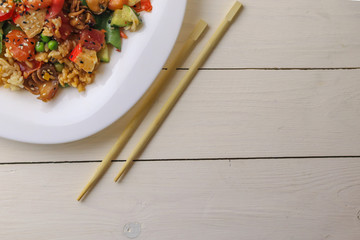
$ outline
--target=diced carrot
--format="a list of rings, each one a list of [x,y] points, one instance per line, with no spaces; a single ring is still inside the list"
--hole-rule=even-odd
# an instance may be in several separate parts
[[[120,31],[120,36],[125,39],[129,38],[128,37],[121,29]]]

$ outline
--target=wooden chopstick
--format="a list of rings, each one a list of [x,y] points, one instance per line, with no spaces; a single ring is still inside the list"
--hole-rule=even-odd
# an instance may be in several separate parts
[[[177,87],[162,108],[137,145],[128,158],[115,178],[115,183],[128,169],[132,163],[144,149],[151,139],[155,134],[170,112],[178,100],[184,92],[200,68],[206,60],[227,30],[235,17],[240,10],[243,5],[239,2],[237,0],[222,22],[199,55],[194,62],[187,73],[183,78]]]
[[[167,71],[162,71],[159,75],[157,79],[154,83],[148,95],[143,99],[143,103],[139,108],[130,122],[126,127],[117,140],[109,152],[98,167],[94,175],[93,176],[81,192],[77,199],[79,202],[89,190],[95,186],[95,185],[107,170],[111,164],[112,160],[116,158],[124,147],[133,134],[140,124],[146,115],[148,111],[155,101],[160,91],[166,82],[176,69],[187,57],[190,53],[201,36],[207,27],[207,23],[201,19],[197,24],[178,54],[173,60],[168,63]]]

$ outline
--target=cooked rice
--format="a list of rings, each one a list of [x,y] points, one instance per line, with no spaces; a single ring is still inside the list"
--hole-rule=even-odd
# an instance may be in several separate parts
[[[62,72],[59,76],[59,82],[63,87],[67,85],[66,84],[72,87],[77,88],[79,92],[83,91],[85,90],[85,86],[93,82],[94,73],[88,73],[83,70],[76,67],[76,65],[66,58],[71,51],[76,46],[76,42],[73,40],[66,40],[58,46],[58,50],[55,50],[48,52],[37,53],[35,56],[35,60],[45,62],[59,62],[64,64],[64,68]]]
[[[16,9],[16,19],[9,19],[3,22],[7,27],[17,25],[16,29],[11,29],[2,40],[4,44],[3,50],[0,54],[0,85],[13,90],[24,89],[35,95],[41,100],[45,102],[49,101],[55,97],[59,87],[72,87],[77,88],[79,92],[84,91],[86,86],[93,82],[96,70],[100,63],[101,50],[108,51],[105,47],[109,44],[119,48],[120,39],[110,43],[106,40],[113,34],[119,34],[119,28],[115,27],[111,29],[96,29],[96,16],[107,10],[107,1],[100,1],[100,9],[96,10],[82,4],[80,0],[65,0],[59,11],[54,12],[48,11],[57,3],[45,2],[36,0],[28,1],[6,1],[2,3],[13,2]],[[124,30],[137,31],[141,25],[142,21],[139,14],[133,9],[123,20],[132,24]],[[113,13],[108,11],[100,20],[111,21]],[[129,6],[133,7],[141,0],[134,0]],[[148,11],[152,9],[151,3],[147,9],[140,9]]]
[[[6,53],[3,55],[7,58],[0,58],[0,84],[2,85],[6,88],[10,88],[12,90],[19,90],[23,88],[24,79],[21,71],[19,65],[15,63],[8,50],[6,48]]]
[[[88,73],[83,70],[78,68],[74,63],[67,59],[67,56],[76,45],[76,42],[73,40],[66,40],[58,46],[58,50],[54,50],[49,52],[43,52],[35,54],[35,60],[42,62],[59,62],[65,65],[62,72],[59,76],[59,82],[63,87],[67,85],[78,89],[79,93],[85,90],[86,85],[91,84],[93,80],[95,73]],[[6,49],[5,58],[0,58],[0,85],[2,85],[6,88],[10,88],[12,90],[16,90],[23,89],[24,78],[23,77],[19,65],[15,63],[8,49]]]
[[[76,42],[73,40],[67,40],[60,44],[59,45],[57,50],[53,50],[49,52],[49,51],[48,47],[45,52],[41,52],[36,54],[35,56],[35,60],[37,61],[44,62],[54,62],[59,61],[57,62],[63,63],[64,59],[76,45]]]
[[[81,92],[85,90],[85,86],[92,83],[94,77],[94,73],[88,73],[83,70],[76,68],[76,65],[69,60],[65,58],[64,61],[64,68],[62,72],[59,76],[59,81],[62,86],[64,86],[67,84],[70,86],[77,88],[79,92]]]

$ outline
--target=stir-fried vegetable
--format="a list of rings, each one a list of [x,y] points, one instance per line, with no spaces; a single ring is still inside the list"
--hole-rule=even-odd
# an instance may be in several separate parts
[[[82,49],[82,45],[79,43],[73,50],[70,54],[69,59],[74,62],[81,53],[83,48]]]
[[[52,0],[52,3],[48,11],[50,13],[47,15],[47,19],[49,19],[53,18],[59,14],[62,10],[64,4],[64,0]]]
[[[13,58],[14,58],[19,61],[24,61],[33,59],[35,54],[35,40],[31,38],[28,38],[25,33],[19,30],[12,30],[6,35],[5,42],[6,47],[9,51]]]
[[[138,27],[141,23],[142,22],[139,16],[135,11],[134,9],[129,6],[125,5],[124,4],[123,9],[119,9],[115,10],[112,17],[111,24],[112,26],[123,27],[128,30],[132,31],[136,31]]]
[[[58,42],[55,40],[51,40],[46,44],[48,44],[48,48],[51,50],[57,50],[58,46]]]
[[[45,43],[43,42],[38,41],[35,46],[35,51],[38,52],[44,52],[45,50]]]
[[[58,62],[54,64],[56,71],[61,73],[64,67],[64,65]]]
[[[105,47],[100,50],[97,54],[99,59],[100,59],[101,62],[108,62],[110,61],[109,50],[108,46],[106,44]]]
[[[151,0],[141,0],[140,3],[136,4],[134,8],[137,12],[145,11],[149,12],[152,11],[152,5],[150,1]]]
[[[44,102],[51,100],[56,94],[59,87],[76,86],[81,83],[79,78],[76,83],[59,80],[63,73],[70,73],[69,66],[79,72],[77,77],[84,76],[91,78],[100,62],[110,62],[110,49],[107,44],[113,45],[120,52],[123,40],[128,38],[125,31],[136,31],[142,23],[139,12],[144,11],[151,11],[152,7],[150,0],[22,0],[0,0],[0,54],[6,47],[6,53],[11,55],[14,64],[18,64],[24,79],[23,88],[36,95]],[[79,92],[86,84],[82,85]],[[2,45],[4,39],[5,46]]]
[[[116,48],[120,50],[121,49],[122,41],[119,32],[119,28],[111,26],[111,21],[112,17],[111,13],[107,12],[105,12],[96,18],[96,23],[97,23],[95,27],[100,30],[104,30],[105,31],[105,35],[106,43],[108,43],[112,45]]]
[[[42,34],[40,36],[41,41],[45,43],[49,42],[51,39],[51,38]]]
[[[4,21],[11,18],[15,10],[15,5],[13,1],[11,0],[10,1],[4,2],[0,5],[0,21]]]

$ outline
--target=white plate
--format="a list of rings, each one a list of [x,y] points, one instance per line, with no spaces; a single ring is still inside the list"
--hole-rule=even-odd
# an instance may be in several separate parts
[[[65,89],[59,92],[57,96],[52,102],[44,103],[28,92],[24,91],[12,92],[5,88],[0,88],[0,136],[13,140],[31,143],[49,144],[62,143],[78,140],[89,136],[105,128],[125,114],[142,96],[154,80],[162,68],[174,45],[181,27],[186,7],[186,0],[153,0],[153,12],[142,14],[144,25],[140,31],[128,35],[129,39],[123,41],[122,53],[113,51],[110,63],[101,65],[96,75],[94,83],[88,86],[86,92],[79,94],[76,89]]]

